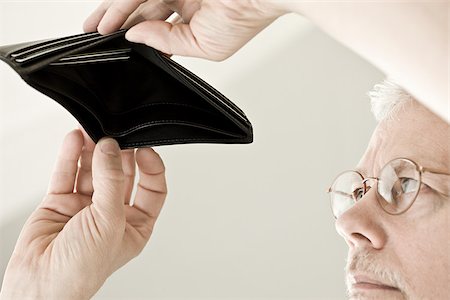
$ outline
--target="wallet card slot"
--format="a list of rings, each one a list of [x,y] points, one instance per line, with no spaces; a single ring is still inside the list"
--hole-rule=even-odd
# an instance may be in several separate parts
[[[94,42],[103,38],[103,36],[99,36],[86,40],[82,40],[74,43],[68,44],[66,44],[48,49],[47,48],[41,51],[39,51],[23,58],[15,58],[15,62],[22,64],[41,57],[61,51],[76,47],[84,44],[88,44]]]
[[[130,59],[130,56],[119,56],[117,57],[102,58],[92,59],[86,59],[74,61],[62,61],[51,63],[48,65],[57,66],[71,65],[82,64],[92,63],[107,62],[118,61],[122,61]]]
[[[89,53],[87,53],[72,55],[65,57],[62,58],[58,61],[62,62],[75,60],[82,59],[90,59],[103,58],[106,56],[114,56],[131,53],[131,49],[127,48],[129,49],[122,49],[105,51]]]
[[[17,52],[10,54],[12,58],[20,58],[24,56],[30,55],[36,52],[37,51],[42,51],[49,48],[59,45],[59,44],[71,42],[89,37],[96,36],[100,36],[100,34],[98,33],[91,33],[87,34],[83,34],[71,37],[70,37],[54,40],[51,42],[46,42],[35,45],[18,50],[21,52]]]
[[[88,44],[94,43],[107,37],[111,35],[115,35],[118,33],[111,33],[113,34],[103,36],[99,34],[93,34],[93,37],[86,39],[86,35],[82,37],[82,39],[78,41],[68,43],[66,42],[60,42],[54,47],[49,48],[45,47],[40,51],[35,52],[34,50],[32,54],[27,56],[13,59],[17,62],[21,64],[26,63],[35,59],[66,50],[67,50]]]
[[[104,62],[108,62],[128,60],[130,57],[129,53],[131,52],[131,49],[120,49],[118,50],[112,50],[99,52],[79,54],[64,57],[55,62],[49,64],[57,67],[58,66],[70,65],[81,64],[93,63]]]

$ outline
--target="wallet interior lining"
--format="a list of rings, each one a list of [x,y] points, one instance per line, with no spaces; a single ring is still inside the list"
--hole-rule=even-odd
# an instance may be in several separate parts
[[[157,122],[153,124],[142,124],[129,132],[121,133],[109,133],[105,131],[98,117],[91,112],[88,108],[82,105],[75,99],[68,98],[66,90],[63,94],[53,88],[38,83],[34,81],[28,82],[35,88],[55,99],[59,99],[58,103],[60,104],[79,120],[90,136],[96,141],[103,136],[97,136],[95,132],[100,130],[117,139],[122,148],[130,148],[144,146],[152,146],[172,144],[208,142],[229,143],[238,142],[242,140],[242,135],[233,133],[210,127],[193,123],[187,123],[176,121],[171,123],[163,122]],[[152,139],[148,140],[149,136]]]
[[[150,126],[156,126],[160,124],[181,124],[210,130],[233,136],[242,136],[242,131],[238,126],[224,116],[205,100],[155,66],[150,64],[138,55],[130,55],[130,59],[125,62],[118,61],[108,62],[82,63],[70,66],[70,69],[61,68],[57,65],[51,65],[32,74],[33,80],[40,85],[57,92],[59,86],[64,86],[65,93],[69,92],[71,100],[82,106],[97,118],[105,132],[111,135],[121,135]],[[121,86],[111,86],[109,82],[122,82]],[[89,84],[89,82],[96,82],[95,86]],[[144,122],[150,118],[153,122]],[[115,71],[121,69],[120,73]]]
[[[243,111],[233,103],[227,99],[219,93],[214,89],[208,89],[204,86],[210,86],[200,78],[188,70],[180,67],[178,64],[169,58],[163,57],[171,66],[171,67],[176,69],[177,71],[185,76],[185,80],[189,79],[190,82],[195,84],[196,87],[207,93],[211,96],[218,100],[223,105],[228,109],[232,111],[238,115],[242,120],[247,121],[246,117]]]

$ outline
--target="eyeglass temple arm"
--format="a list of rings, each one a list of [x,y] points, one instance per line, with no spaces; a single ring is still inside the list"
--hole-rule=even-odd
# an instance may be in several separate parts
[[[450,176],[450,173],[444,172],[431,168],[420,167],[421,174],[422,173],[430,173],[438,175]],[[432,189],[434,190],[440,194],[448,197],[450,194],[445,192],[443,192],[435,188]]]
[[[450,173],[444,172],[431,168],[420,167],[420,171],[422,172],[426,172],[442,175],[450,176]]]
[[[331,187],[329,187],[326,192],[329,193],[333,192],[334,193],[348,197],[352,197],[352,195],[341,191],[334,190],[333,191]]]

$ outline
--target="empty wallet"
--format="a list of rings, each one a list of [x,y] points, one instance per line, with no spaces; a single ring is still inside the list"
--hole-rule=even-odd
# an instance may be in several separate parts
[[[191,72],[174,61],[168,56],[148,46],[129,42],[125,38],[125,29],[111,34],[88,33],[61,38],[4,46],[0,47],[0,58],[13,68],[30,86],[52,98],[72,114],[95,142],[106,136],[115,138],[122,149],[151,146],[193,143],[214,143],[237,144],[251,143],[253,139],[252,126],[243,111],[223,95]]]

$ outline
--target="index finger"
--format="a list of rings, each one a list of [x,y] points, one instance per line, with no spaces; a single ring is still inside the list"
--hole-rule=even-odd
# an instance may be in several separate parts
[[[125,1],[112,1],[102,17],[99,21],[97,28],[98,32],[102,34],[107,34],[115,31],[119,29],[125,23],[128,18],[139,6],[148,0],[127,0]],[[95,21],[98,16],[94,15],[95,16],[92,17]],[[101,9],[97,14],[101,14]]]
[[[99,24],[109,7],[111,6],[112,2],[110,1],[103,1],[89,16],[84,22],[83,26],[83,30],[86,32],[96,32]]]

